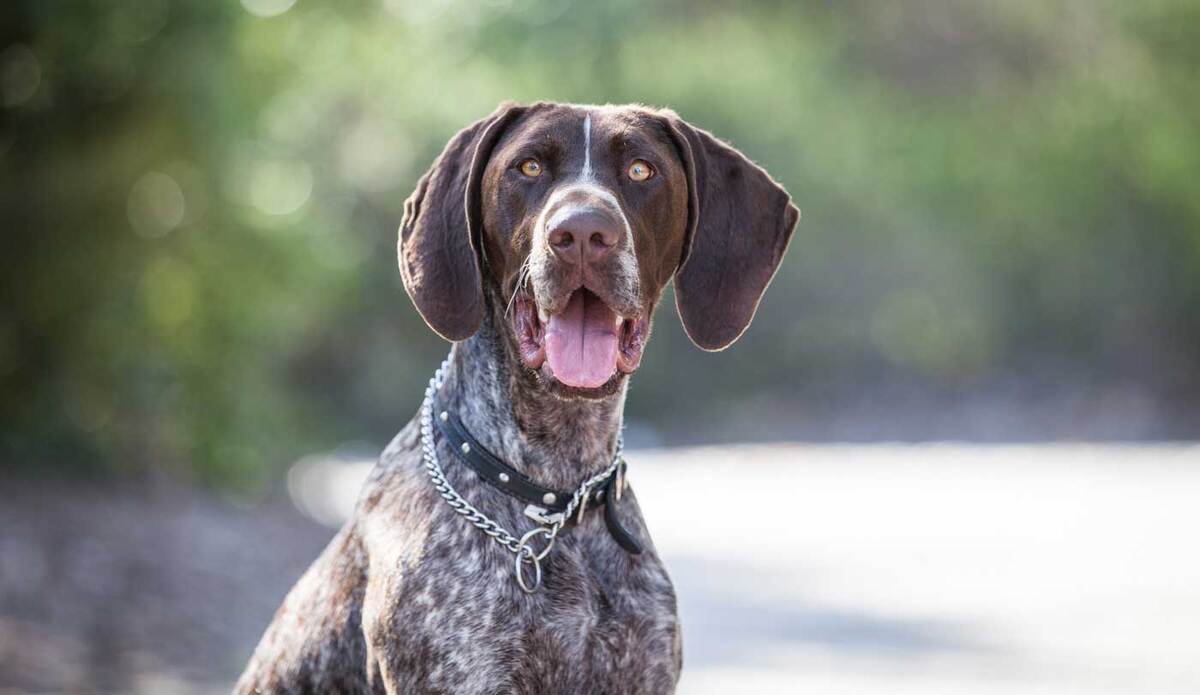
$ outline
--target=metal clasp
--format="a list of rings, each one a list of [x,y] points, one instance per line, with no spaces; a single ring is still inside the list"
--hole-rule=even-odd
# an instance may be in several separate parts
[[[540,561],[530,547],[526,546],[520,546],[520,550],[517,552],[515,562],[515,573],[517,582],[522,591],[528,594],[532,594],[539,588],[542,581],[542,573]],[[534,572],[532,583],[527,583],[524,571],[524,567],[526,563],[533,564]]]
[[[541,562],[549,553],[555,542],[558,530],[558,526],[534,528],[524,534],[518,543],[515,560],[515,573],[518,584],[525,593],[533,594],[539,587],[542,581],[542,573]],[[546,540],[546,546],[539,552],[535,550],[532,544],[533,538],[540,533]],[[527,582],[525,575],[525,564],[532,564],[534,572],[532,583]]]
[[[562,512],[552,513],[545,508],[532,504],[528,504],[523,513],[532,520],[544,526],[550,526],[559,525],[564,521],[564,516]]]

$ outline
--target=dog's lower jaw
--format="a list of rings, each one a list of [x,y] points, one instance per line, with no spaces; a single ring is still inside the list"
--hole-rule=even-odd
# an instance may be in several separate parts
[[[568,386],[557,379],[544,367],[534,372],[548,394],[561,401],[593,401],[606,399],[624,392],[629,375],[621,372],[616,373],[605,383],[595,388],[583,388]]]

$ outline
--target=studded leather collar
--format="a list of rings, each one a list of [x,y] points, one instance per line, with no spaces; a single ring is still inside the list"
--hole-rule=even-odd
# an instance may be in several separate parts
[[[527,503],[526,514],[530,516],[565,513],[573,493],[550,489],[537,484],[495,455],[474,438],[455,414],[435,399],[434,404],[434,424],[454,453],[456,459],[464,463],[487,484],[508,495]],[[625,462],[622,458],[618,467],[593,490],[584,510],[594,507],[603,507],[606,525],[614,540],[626,551],[634,555],[642,553],[641,545],[617,518],[615,509],[620,496],[616,489],[624,484]],[[578,517],[566,520],[574,524]]]

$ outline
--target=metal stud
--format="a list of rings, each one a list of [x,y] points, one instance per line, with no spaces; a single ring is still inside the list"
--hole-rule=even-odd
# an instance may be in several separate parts
[[[440,418],[443,422],[447,421],[449,416],[447,411],[442,411],[439,416]]]
[[[508,483],[510,480],[510,476],[506,473],[502,472],[498,475],[500,482],[504,483]]]
[[[552,505],[556,503],[557,499],[556,495],[553,493],[545,493],[542,499],[544,504],[548,505]]]
[[[460,448],[463,454],[469,454],[471,450],[469,443],[463,441]]]

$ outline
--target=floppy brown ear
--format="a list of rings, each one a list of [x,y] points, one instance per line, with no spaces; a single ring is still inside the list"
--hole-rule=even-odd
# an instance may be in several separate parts
[[[785,253],[800,213],[785,190],[760,168],[736,150],[707,133],[673,116],[668,120],[685,168],[689,189],[689,223],[680,264],[675,276],[676,305],[683,325],[693,343],[706,350],[721,350],[733,343],[749,326],[765,289],[773,277]]]
[[[479,254],[482,220],[480,196],[480,180],[495,144],[507,126],[524,109],[512,104],[504,104],[489,116],[466,127],[452,138],[441,154],[419,181],[416,189],[405,203],[404,216],[399,233],[398,251],[400,271],[407,292],[426,323],[443,338],[453,341],[462,340],[474,334],[483,320],[485,310]]]

